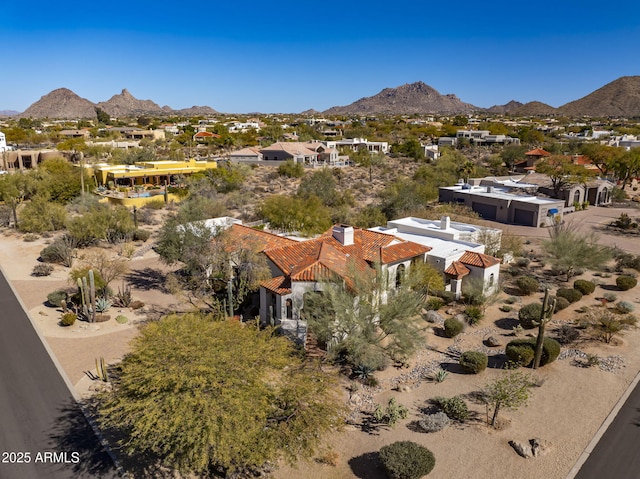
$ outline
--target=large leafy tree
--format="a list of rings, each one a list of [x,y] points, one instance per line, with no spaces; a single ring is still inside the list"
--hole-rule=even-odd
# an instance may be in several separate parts
[[[282,458],[293,461],[314,451],[323,434],[340,425],[343,416],[333,386],[333,377],[318,368],[305,365],[289,339],[274,336],[271,330],[263,330],[231,321],[216,322],[197,313],[181,316],[173,315],[145,327],[120,365],[112,390],[102,395],[99,408],[101,426],[120,431],[121,445],[126,453],[154,457],[161,465],[176,469],[182,473],[206,476],[258,469],[267,462]]]
[[[562,224],[557,224],[549,229],[549,239],[543,242],[543,249],[556,270],[563,272],[566,276],[567,281],[574,276],[577,269],[593,269],[603,266],[612,256],[611,248],[598,244],[597,237],[593,234],[586,234],[578,230],[577,225],[571,222],[566,222]]]
[[[304,234],[317,234],[326,231],[331,225],[331,212],[328,207],[323,204],[321,199],[311,193],[308,197],[280,195],[274,195],[269,197],[264,200],[258,209],[258,214],[268,222],[271,228],[282,231],[289,232],[298,231]]]
[[[583,183],[591,176],[591,172],[581,165],[574,164],[571,158],[563,155],[552,155],[538,161],[535,166],[536,172],[547,175],[550,179],[556,197],[559,197],[561,191],[574,184]]]
[[[19,225],[17,211],[18,205],[23,201],[33,195],[37,189],[37,185],[32,175],[15,172],[0,176],[0,197],[11,209],[14,220],[14,225],[17,229]]]

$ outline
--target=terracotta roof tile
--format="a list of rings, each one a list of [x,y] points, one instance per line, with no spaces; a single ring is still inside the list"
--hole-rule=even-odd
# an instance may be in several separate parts
[[[291,280],[284,276],[280,276],[267,280],[261,282],[260,285],[271,292],[276,294],[281,295],[291,294]]]
[[[458,279],[467,275],[471,272],[465,265],[458,261],[453,261],[451,265],[446,269],[445,268],[444,273],[454,276]]]
[[[234,223],[226,232],[234,248],[240,248],[249,249],[257,253],[273,248],[296,244],[299,242],[280,236]]]
[[[487,268],[495,265],[501,262],[498,258],[480,253],[470,251],[466,251],[463,255],[459,260],[459,262],[468,265],[483,268]]]
[[[536,148],[525,153],[525,155],[530,156],[551,156],[551,153],[548,152],[540,148]]]

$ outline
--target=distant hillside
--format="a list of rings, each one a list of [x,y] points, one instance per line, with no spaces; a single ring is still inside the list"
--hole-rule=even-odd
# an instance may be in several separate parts
[[[65,88],[61,88],[48,93],[16,117],[35,118],[54,118],[67,119],[96,118],[96,107],[100,108],[113,117],[133,117],[143,115],[159,116],[163,115],[204,116],[217,113],[213,108],[206,106],[194,106],[185,109],[175,110],[167,106],[162,107],[150,100],[137,100],[126,88],[119,94],[112,96],[109,100],[95,104],[88,100],[80,97],[71,90]]]
[[[0,110],[0,116],[14,116],[19,114],[20,112],[12,110]]]
[[[589,116],[596,117],[601,116],[624,117],[640,117],[640,76],[626,76],[618,79],[602,87],[588,95],[582,98],[566,104],[562,106],[558,109],[562,114],[570,116]]]
[[[481,109],[470,104],[463,102],[452,94],[442,95],[436,90],[422,82],[411,83],[395,88],[387,88],[374,96],[362,98],[347,106],[335,106],[323,112],[326,114],[410,114],[450,114],[467,113]]]
[[[65,119],[92,118],[96,116],[95,105],[87,99],[82,98],[67,88],[59,88],[42,97],[23,112],[16,117],[21,118],[56,118]]]
[[[558,113],[557,109],[547,104],[537,101],[533,101],[524,104],[521,106],[513,110],[510,114],[514,116],[546,116],[553,115]]]
[[[157,115],[165,113],[162,108],[151,100],[137,100],[127,89],[123,89],[121,93],[113,96],[107,102],[100,102],[96,105],[113,117],[118,117],[135,116],[145,114]]]
[[[523,103],[513,100],[504,105],[495,105],[485,110],[488,112],[496,114],[512,114],[512,112],[523,106]]]

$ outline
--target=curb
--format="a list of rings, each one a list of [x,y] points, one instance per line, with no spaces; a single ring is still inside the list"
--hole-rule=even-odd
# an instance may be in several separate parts
[[[633,391],[640,381],[640,371],[632,381],[627,388],[614,407],[608,415],[573,467],[567,475],[565,479],[574,479],[577,475],[584,464],[587,460],[602,437],[616,417],[623,406],[626,402]]]
[[[114,463],[117,472],[120,477],[126,478],[130,477],[122,466],[99,429],[96,422],[88,413],[85,407],[81,402],[81,398],[65,372],[57,358],[40,332],[35,322],[2,266],[0,264],[0,270],[15,297],[28,318],[35,332],[57,370],[67,387],[73,399],[97,437],[100,443]]]

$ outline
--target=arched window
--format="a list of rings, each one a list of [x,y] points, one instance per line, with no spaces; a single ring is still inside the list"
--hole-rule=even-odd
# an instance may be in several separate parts
[[[494,273],[491,273],[489,279],[489,286],[493,286],[495,278]]]
[[[578,190],[576,190],[574,194],[573,204],[574,203],[580,203],[580,191]]]

